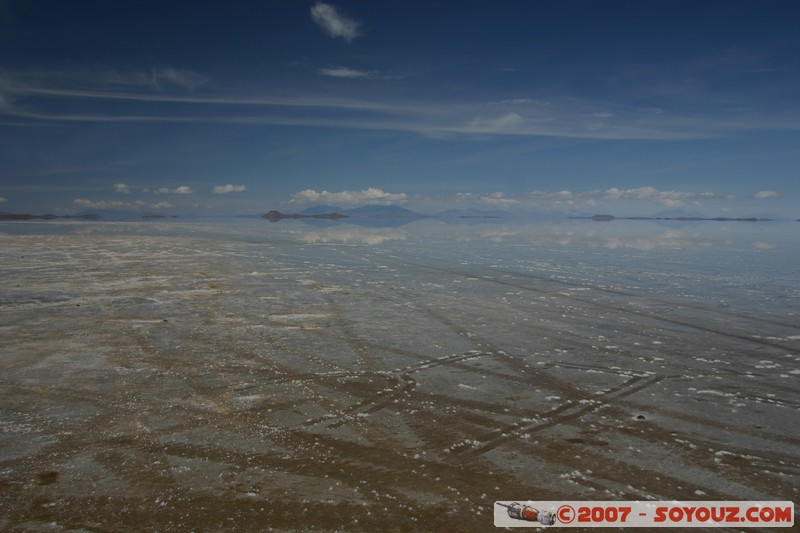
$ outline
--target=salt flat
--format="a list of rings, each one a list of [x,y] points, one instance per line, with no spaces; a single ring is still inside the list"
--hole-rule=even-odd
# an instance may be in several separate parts
[[[0,227],[0,527],[5,530],[166,531],[206,530],[485,531],[493,528],[493,501],[669,499],[693,500],[796,500],[800,489],[800,327],[796,270],[762,239],[747,248],[716,250],[717,239],[695,232],[658,231],[655,237],[604,235],[591,225],[521,234],[509,227],[458,228],[452,239],[404,228],[308,227],[299,222],[272,226],[260,221],[227,226],[134,223],[51,225]]]

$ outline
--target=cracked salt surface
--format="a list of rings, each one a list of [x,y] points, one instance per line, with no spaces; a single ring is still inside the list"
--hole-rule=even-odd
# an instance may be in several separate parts
[[[160,530],[382,530],[389,505],[398,530],[485,531],[492,526],[492,501],[499,499],[749,499],[796,500],[799,486],[800,352],[798,245],[793,236],[764,249],[745,235],[739,241],[693,232],[630,236],[608,235],[614,228],[583,223],[506,228],[483,237],[475,226],[448,226],[429,220],[390,230],[345,226],[305,227],[301,222],[232,222],[0,224],[0,399],[0,529],[14,531],[51,529]]]

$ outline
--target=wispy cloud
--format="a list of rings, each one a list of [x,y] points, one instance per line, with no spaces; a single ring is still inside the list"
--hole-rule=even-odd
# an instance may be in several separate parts
[[[313,21],[332,37],[337,38],[341,38],[348,42],[351,41],[360,35],[359,27],[360,23],[338,12],[337,8],[329,4],[318,2],[312,7],[310,12]]]
[[[128,194],[132,193],[130,188],[127,184],[121,183],[116,183],[118,184],[114,184],[115,193],[116,192],[124,194]]]
[[[298,203],[327,203],[336,204],[342,206],[349,206],[363,204],[375,204],[386,205],[402,203],[406,202],[408,198],[405,193],[390,193],[377,188],[372,187],[358,191],[342,191],[336,192],[322,191],[318,191],[311,189],[307,189],[294,194],[289,202]]]
[[[4,197],[0,197],[0,203],[4,203],[8,200]]]
[[[0,89],[11,90],[29,87],[60,87],[69,88],[131,90],[154,90],[159,93],[181,88],[184,92],[191,92],[209,82],[208,77],[191,69],[179,68],[171,66],[154,66],[148,69],[123,69],[100,67],[78,67],[67,69],[53,69],[41,70],[33,69],[13,71],[0,71]]]
[[[66,99],[113,100],[136,102],[171,103],[222,106],[252,107],[321,108],[398,112],[411,110],[409,104],[353,98],[344,98],[325,95],[301,94],[292,97],[280,96],[264,96],[254,97],[243,95],[190,95],[186,94],[121,91],[106,87],[102,90],[92,89],[78,89],[44,85],[35,80],[27,82],[19,80],[14,83],[0,84],[0,97],[4,93],[9,99],[14,96],[25,97],[35,96]],[[169,116],[153,117],[168,120]],[[6,111],[13,114],[14,108]],[[109,115],[108,119],[113,119],[114,115]]]
[[[498,117],[490,118],[482,118],[474,119],[467,129],[482,133],[508,133],[519,132],[525,121],[519,113],[513,112],[509,112]]]
[[[242,192],[246,190],[246,187],[243,185],[239,185],[228,184],[224,185],[221,185],[213,187],[212,192],[215,194],[226,194],[236,192]]]
[[[754,196],[755,199],[774,199],[779,197],[779,194],[777,192],[769,190],[764,190],[756,193]]]
[[[181,186],[172,189],[165,187],[160,188],[153,192],[157,194],[173,194],[186,195],[193,194],[194,190],[188,186]]]
[[[320,69],[319,73],[324,76],[340,78],[365,78],[370,77],[369,73],[365,71],[357,70],[346,67],[339,67],[335,68],[324,68]]]
[[[160,89],[164,85],[173,85],[191,91],[207,82],[207,78],[191,70],[185,69],[179,69],[171,67],[152,68],[150,81],[155,87]]]
[[[294,96],[258,95],[230,90],[220,94],[209,87],[191,92],[204,78],[198,74],[171,68],[163,68],[152,72],[120,74],[118,82],[107,81],[115,76],[102,73],[84,75],[85,83],[81,83],[81,74],[52,76],[33,73],[0,73],[0,114],[23,120],[48,122],[193,123],[320,127],[413,132],[431,137],[472,136],[477,139],[487,136],[551,137],[598,139],[675,140],[723,137],[746,131],[800,130],[800,109],[787,109],[779,115],[760,114],[744,108],[733,113],[728,109],[683,116],[668,112],[654,113],[651,109],[589,100],[558,98],[539,100],[524,98],[470,101],[465,99],[404,99],[355,93],[351,97],[323,94],[312,88],[299,89]],[[390,79],[378,73],[341,66],[321,69],[319,75],[349,79]],[[184,105],[177,114],[174,107],[162,106],[157,103],[172,103]],[[105,100],[119,102],[112,105],[92,105],[95,100],[99,103]],[[165,90],[168,84],[190,91]],[[158,79],[161,89],[154,89],[152,79]],[[74,106],[69,100],[85,100]]]
[[[83,198],[73,199],[73,203],[78,207],[90,209],[138,209],[146,205],[146,202],[140,201],[131,201],[133,202],[113,200],[111,201],[105,200],[95,201]]]
[[[503,105],[501,106],[516,105],[525,105],[535,103],[535,101],[529,98],[517,98],[513,99],[506,99],[495,101],[489,102],[486,104],[492,106],[496,106]]]

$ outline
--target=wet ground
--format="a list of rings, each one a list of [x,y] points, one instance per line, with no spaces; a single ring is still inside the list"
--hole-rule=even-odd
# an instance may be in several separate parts
[[[315,239],[303,241],[202,234],[136,234],[118,224],[91,231],[0,235],[0,528],[9,531],[493,531],[494,500],[795,500],[800,490],[800,320],[786,309],[797,294],[788,294],[774,313],[753,280],[726,278],[710,270],[705,279],[666,267],[661,270],[632,265],[627,273],[599,266],[590,256],[543,256],[531,250],[494,262],[469,254],[427,253],[396,236],[381,241],[382,232],[368,229],[361,247]],[[713,296],[695,286],[716,279],[723,285]]]

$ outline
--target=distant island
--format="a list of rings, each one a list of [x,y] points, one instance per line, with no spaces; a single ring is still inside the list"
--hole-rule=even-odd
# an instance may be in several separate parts
[[[51,214],[37,215],[24,213],[20,214],[16,213],[0,213],[0,220],[32,220],[36,219],[51,220],[60,218],[69,219],[96,220],[100,218],[100,214],[93,214],[69,215],[59,216]]]
[[[393,205],[369,205],[356,208],[342,209],[334,206],[320,205],[307,208],[299,213],[286,214],[276,210],[272,210],[261,216],[273,222],[277,222],[284,219],[322,220],[334,221],[344,219],[349,223],[365,226],[386,227],[402,225],[428,216],[419,214],[407,209]]]
[[[0,221],[16,221],[39,220],[71,219],[76,220],[97,220],[101,219],[108,220],[127,220],[143,218],[144,219],[150,219],[177,218],[177,215],[167,215],[156,213],[142,213],[108,210],[101,213],[92,212],[86,213],[86,212],[73,215],[61,215],[61,216],[50,214],[37,215],[26,213],[16,213],[0,212]]]
[[[276,210],[272,210],[262,216],[273,223],[285,219],[295,219],[308,218],[332,220],[336,220],[344,218],[348,218],[348,216],[337,212],[327,213],[304,214],[302,213],[284,214]]]
[[[621,217],[605,214],[599,214],[591,216],[572,216],[567,218],[576,219],[581,219],[592,220],[602,222],[607,222],[615,220],[655,220],[678,221],[715,221],[724,222],[729,221],[758,222],[771,221],[774,219],[750,217],[742,218],[718,217],[711,218],[695,216],[658,217],[657,216],[651,217],[638,216],[628,217]]]

